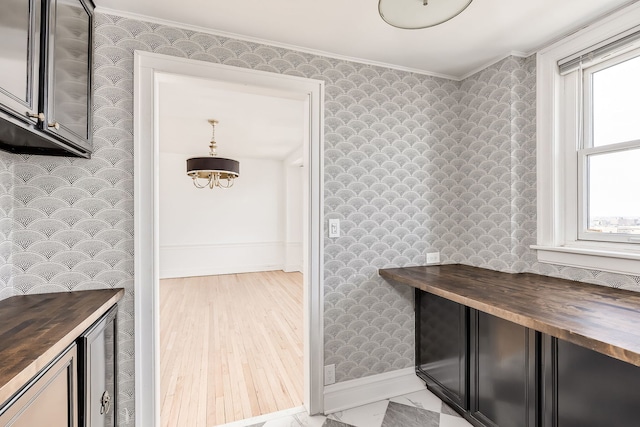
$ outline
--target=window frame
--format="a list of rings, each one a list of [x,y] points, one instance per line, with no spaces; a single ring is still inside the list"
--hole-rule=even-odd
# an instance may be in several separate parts
[[[628,248],[633,250],[636,245],[640,244],[640,235],[633,235],[621,233],[597,233],[588,231],[588,191],[589,171],[588,161],[590,156],[615,153],[633,149],[640,149],[640,140],[625,141],[594,147],[593,100],[593,74],[635,58],[640,58],[640,48],[635,48],[583,69],[574,71],[582,83],[579,96],[582,100],[582,125],[578,132],[576,144],[577,148],[577,220],[577,240],[584,241],[593,241],[627,243],[633,245]],[[582,138],[579,136],[582,131]]]
[[[578,143],[581,130],[582,73],[572,72],[562,76],[557,62],[607,43],[611,40],[620,39],[640,30],[640,2],[629,5],[537,52],[537,192],[538,198],[537,221],[537,244],[530,247],[537,250],[538,262],[626,274],[640,275],[640,245],[618,242],[580,240],[578,234]]]

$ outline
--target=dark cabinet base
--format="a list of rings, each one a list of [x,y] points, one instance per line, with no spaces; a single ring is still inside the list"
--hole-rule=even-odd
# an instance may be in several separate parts
[[[470,411],[473,418],[488,426],[536,427],[536,335],[534,331],[514,323],[476,310],[472,310],[471,325],[471,393]]]
[[[640,399],[640,368],[580,346],[550,337],[545,337],[544,343],[545,351],[545,364],[544,389],[546,393],[545,400],[545,427],[628,427],[640,425],[638,410]]]
[[[468,406],[467,392],[468,386],[467,358],[468,354],[468,308],[462,305],[416,289],[416,371],[418,376],[426,382],[427,386],[450,405],[459,410],[466,410]]]
[[[416,373],[425,382],[428,388],[476,427],[630,427],[640,425],[638,410],[640,399],[640,368],[589,349],[551,337],[508,321],[417,289],[416,294]]]

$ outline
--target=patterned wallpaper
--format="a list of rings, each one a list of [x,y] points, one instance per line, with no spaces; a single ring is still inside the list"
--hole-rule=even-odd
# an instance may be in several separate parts
[[[0,151],[0,300],[15,295],[15,291],[12,285],[12,267],[10,258],[12,250],[12,237],[11,233],[13,222],[13,155],[6,152]]]
[[[533,256],[529,248],[536,238],[536,212],[535,55],[527,59],[512,57],[503,60],[462,81],[459,89],[462,93],[460,110],[461,126],[461,138],[450,149],[458,167],[452,175],[454,183],[449,190],[452,209],[458,207],[458,217],[454,227],[447,227],[442,238],[444,262],[457,262],[501,271],[520,272],[528,270]]]
[[[119,313],[119,425],[132,425],[134,407],[133,276],[133,50],[143,50],[326,81],[325,128],[325,216],[342,219],[343,237],[325,240],[325,363],[335,363],[337,382],[413,366],[413,301],[411,289],[391,286],[376,276],[377,268],[423,264],[426,249],[440,249],[444,262],[460,262],[507,271],[530,271],[637,289],[639,278],[539,265],[528,247],[535,237],[535,59],[508,58],[463,81],[459,82],[344,61],[107,15],[96,16],[94,135],[95,152],[91,160],[0,154],[0,299],[13,294],[124,286],[126,292]]]

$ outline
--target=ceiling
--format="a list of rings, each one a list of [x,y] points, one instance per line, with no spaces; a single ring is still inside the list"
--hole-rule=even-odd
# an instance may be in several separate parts
[[[456,18],[435,27],[419,30],[403,30],[392,27],[379,18],[376,0],[191,0],[169,1],[145,0],[94,0],[103,13],[134,14],[191,26],[201,27],[214,32],[232,33],[244,39],[258,39],[267,43],[297,48],[304,51],[322,52],[333,56],[383,64],[459,79],[509,54],[529,54],[552,41],[577,29],[611,11],[632,2],[628,0],[476,0]]]
[[[244,85],[234,85],[216,81],[169,75],[160,77],[159,90],[159,140],[161,152],[179,153],[188,156],[208,156],[212,129],[207,119],[215,119],[220,122],[216,127],[216,139],[219,157],[273,159],[282,160],[297,150],[301,152],[304,133],[304,101],[288,94]]]

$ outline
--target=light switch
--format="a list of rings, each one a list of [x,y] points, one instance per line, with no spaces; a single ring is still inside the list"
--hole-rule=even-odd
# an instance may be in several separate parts
[[[340,237],[340,220],[338,219],[329,219],[329,237]]]

